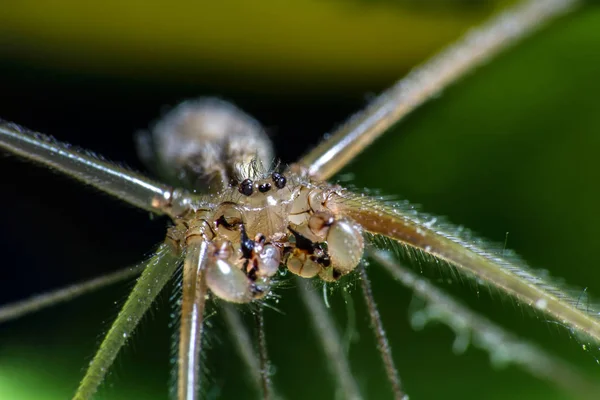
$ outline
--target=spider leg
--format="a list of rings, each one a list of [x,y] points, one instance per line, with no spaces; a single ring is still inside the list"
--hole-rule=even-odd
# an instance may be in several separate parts
[[[182,289],[181,322],[179,330],[179,335],[177,394],[178,400],[198,400],[201,377],[200,370],[202,351],[202,340],[205,305],[208,290],[204,273],[207,253],[208,242],[200,236],[195,236],[187,243],[186,255],[184,263]]]
[[[362,289],[365,300],[371,320],[372,328],[377,340],[378,345],[378,349],[381,355],[386,371],[388,380],[391,384],[395,400],[401,400],[407,398],[402,388],[399,376],[392,357],[392,351],[385,331],[383,325],[373,294],[370,281],[364,265],[361,265],[359,270]]]
[[[324,141],[298,161],[297,166],[315,180],[322,181],[329,179],[339,171],[394,124],[402,119],[425,102],[434,97],[450,85],[506,48],[525,37],[550,20],[564,14],[582,1],[576,0],[528,0],[494,16],[480,27],[470,31],[462,38],[418,67],[381,94],[363,110],[353,115]]]
[[[168,209],[173,201],[173,197],[178,197],[180,193],[176,193],[168,186],[154,181],[142,175],[107,161],[89,152],[58,141],[46,135],[31,131],[12,123],[0,121],[0,148],[26,159],[36,162],[83,182],[139,208],[158,214],[168,213]]]
[[[70,301],[78,297],[117,283],[130,279],[138,275],[142,272],[145,265],[137,265],[139,266],[130,267],[81,282],[70,285],[65,287],[29,297],[29,298],[12,303],[0,306],[0,324],[7,322],[61,303]]]
[[[239,354],[246,365],[251,379],[257,391],[261,392],[263,387],[262,382],[260,361],[259,356],[255,353],[253,343],[249,333],[242,321],[238,311],[230,304],[225,303],[222,308],[224,312],[224,318],[227,325],[227,328],[233,340]]]
[[[273,391],[273,386],[271,378],[271,373],[270,371],[271,367],[268,355],[264,319],[264,309],[261,307],[255,314],[256,324],[258,339],[259,358],[260,364],[260,380],[263,397],[264,400],[271,400],[274,398]]]
[[[577,300],[558,284],[529,268],[523,260],[508,251],[505,255],[500,254],[493,246],[475,238],[463,229],[440,222],[436,224],[438,218],[419,215],[411,206],[404,204],[390,204],[368,197],[355,195],[348,192],[339,192],[328,199],[327,205],[334,213],[354,220],[368,233],[389,238],[399,244],[413,248],[422,254],[448,263],[456,267],[459,272],[488,284],[562,323],[573,330],[591,338],[596,342],[600,342],[600,320],[592,307],[581,309]]]
[[[395,279],[414,292],[416,296],[426,301],[426,309],[430,309],[431,319],[445,323],[458,334],[463,334],[467,330],[473,344],[489,352],[490,356],[498,355],[504,360],[519,366],[536,376],[560,387],[570,394],[575,393],[582,399],[596,399],[600,390],[599,385],[576,368],[560,359],[549,354],[544,350],[532,343],[525,341],[510,333],[486,318],[471,311],[425,279],[399,263],[386,252],[379,250],[373,250],[367,255],[382,267]]]
[[[351,372],[350,366],[334,324],[320,297],[312,290],[305,281],[298,277],[298,284],[301,297],[307,308],[316,332],[320,340],[328,360],[330,369],[338,383],[338,388],[341,392],[342,398],[350,400],[359,400],[363,398],[360,393],[355,380]]]
[[[180,256],[174,253],[169,245],[164,244],[159,247],[155,255],[151,257],[124,305],[102,342],[92,361],[89,365],[83,378],[73,398],[75,400],[90,400],[102,382],[118,353],[131,335],[139,322],[164,286],[169,280],[180,263]]]

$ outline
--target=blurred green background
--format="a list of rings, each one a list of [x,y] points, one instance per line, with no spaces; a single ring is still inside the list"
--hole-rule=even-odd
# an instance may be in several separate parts
[[[177,1],[166,7],[156,2],[48,2],[32,1],[5,1],[0,8],[0,117],[92,150],[140,170],[132,139],[133,132],[147,127],[165,108],[189,97],[215,95],[232,101],[258,118],[266,126],[284,162],[291,162],[318,142],[319,138],[417,63],[508,2],[448,1],[317,1],[207,2]],[[600,8],[590,5],[556,22],[449,89],[391,131],[344,171],[352,184],[407,199],[495,241],[506,242],[534,266],[543,268],[575,286],[583,306],[588,302],[585,292],[600,294],[597,250],[600,237],[600,178],[600,100]],[[73,182],[9,157],[1,157],[0,234],[2,238],[0,304],[136,263],[163,238],[165,224]],[[439,324],[417,332],[409,326],[410,313],[417,309],[410,292],[393,282],[374,265],[370,268],[375,292],[403,382],[412,399],[569,399],[569,395],[512,367],[496,369],[483,351],[471,348],[459,355],[452,353],[453,333]],[[102,337],[132,285],[128,282],[0,327],[0,400],[69,399]],[[289,399],[333,399],[334,386],[311,325],[294,290],[283,288],[277,308],[282,312],[267,311],[267,335],[277,388]],[[170,361],[170,293],[166,292],[117,362],[98,399],[164,399],[168,396]],[[478,289],[434,268],[424,268],[425,275],[475,309],[509,329],[566,358],[597,379],[600,375],[597,346],[587,351],[566,332],[500,294]],[[342,332],[350,332],[348,313],[357,324],[348,357],[366,399],[391,398],[358,289],[349,278],[351,306],[346,306],[341,290],[331,296],[332,310]],[[218,315],[210,318],[209,391],[214,398],[235,399],[257,398]]]

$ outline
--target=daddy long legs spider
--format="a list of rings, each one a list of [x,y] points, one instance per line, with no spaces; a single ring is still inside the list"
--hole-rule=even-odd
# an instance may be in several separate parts
[[[358,180],[357,184],[361,184],[370,186],[375,187],[384,187],[385,189],[385,184],[391,184],[389,183],[383,182],[383,184],[376,184],[376,180],[377,178],[376,174],[374,175],[368,176],[367,174],[368,179],[364,178],[365,177],[361,178],[361,174],[360,171],[362,170],[356,170],[354,171],[357,176]],[[504,239],[503,235],[505,230],[510,229],[505,227],[502,223],[500,228],[494,228],[497,229],[487,236],[494,236],[494,235],[498,236],[498,229],[501,231],[500,237],[496,237],[496,240],[502,240]],[[450,343],[448,339],[446,339],[446,344],[444,349],[440,348],[436,348],[436,352],[434,354],[438,355],[439,357],[440,352],[447,351],[445,352],[450,352],[450,346],[449,342]],[[405,162],[407,163],[411,160],[409,156],[410,155],[410,151],[405,152],[407,153],[401,153],[405,155],[405,157],[400,157],[400,162]],[[420,149],[425,150],[431,151],[433,146],[431,144],[425,143],[426,144],[421,144],[421,145]],[[482,293],[481,298],[477,298],[476,304],[477,306],[481,306],[481,304],[485,302],[485,295],[483,294]],[[505,164],[501,164],[501,165],[496,167],[500,169],[500,170],[505,172],[508,170],[509,166],[506,165],[506,161],[505,160]],[[484,215],[488,215],[489,218],[490,211],[490,207],[495,211],[499,206],[494,207],[490,206],[488,206],[483,214]],[[513,240],[514,230],[513,232],[511,228],[511,235],[509,235],[509,239],[508,240],[509,246],[513,244]],[[521,323],[523,319],[518,311],[514,313],[513,312],[512,316],[518,315],[518,319],[519,323]],[[421,202],[427,204],[427,196],[423,196],[426,198],[424,199],[416,198],[417,202]],[[402,194],[408,196],[404,191],[398,190],[396,191],[395,191],[389,193],[404,193]],[[410,378],[407,378],[405,373],[404,372],[403,377],[404,381],[407,382],[406,381],[410,382]],[[398,353],[402,351],[400,350],[395,350],[396,358],[400,358],[400,355]],[[477,228],[477,221],[473,222],[468,226],[473,226]],[[451,213],[445,211],[442,207],[440,212],[445,214],[449,214]],[[282,367],[279,367],[278,372],[278,374],[283,374]],[[575,283],[579,283],[577,279],[567,279]],[[393,305],[396,313],[398,312],[398,305]],[[445,97],[451,96],[453,91],[449,91],[449,93],[447,93]],[[411,362],[413,362],[413,364],[416,364],[416,360],[415,362],[414,357],[415,356],[411,357]],[[497,187],[498,183],[497,184],[498,179],[497,178],[493,187]],[[527,43],[526,43],[521,47],[518,48],[521,49],[524,47],[527,48]],[[383,151],[381,147],[377,150],[377,154],[382,151]],[[372,157],[369,161],[371,164],[375,162]],[[536,261],[535,265],[539,264],[542,265],[546,266],[548,264],[538,263]],[[473,288],[469,290],[473,293],[477,292]],[[452,363],[458,363],[459,361],[453,359]],[[360,181],[360,179],[364,179],[368,181],[369,182],[364,182]],[[398,319],[396,314],[391,314],[394,315],[394,320]],[[472,79],[477,79],[477,75],[473,76],[475,77],[469,78]],[[476,206],[471,203],[471,209],[475,207]],[[426,333],[424,333],[420,332],[419,335],[426,335]],[[477,140],[472,137],[469,137],[470,140]],[[431,361],[430,359],[428,363],[431,368]],[[423,118],[418,115],[414,118]],[[564,39],[568,44],[568,38]],[[493,68],[493,64],[491,67],[487,67],[487,69]],[[474,177],[480,179],[482,178],[479,176]],[[582,282],[583,285],[587,284],[587,282]],[[396,345],[395,348],[396,348],[402,345]],[[544,34],[543,33],[539,35],[543,37]],[[377,301],[381,304],[382,302],[381,300]],[[547,324],[543,324],[545,329]],[[445,192],[436,192],[439,193],[444,193],[445,195]],[[523,52],[525,51],[523,50],[517,50]],[[459,222],[463,222],[458,218],[455,218],[459,219]],[[285,296],[289,296],[288,292]],[[363,338],[361,341],[367,340]],[[275,359],[276,361],[276,356],[274,355],[273,355]],[[511,151],[510,155],[514,154]],[[289,314],[286,318],[286,319],[289,318]],[[431,344],[427,345],[430,346],[434,346]],[[438,369],[441,366],[437,365]],[[500,59],[499,63],[503,61]],[[468,79],[466,83],[464,84],[468,84]],[[492,191],[492,193],[497,193],[494,191]],[[592,287],[594,286],[590,284],[588,284]],[[496,372],[495,372],[495,374],[501,374]],[[448,184],[446,183],[439,183],[442,184]],[[367,335],[365,334],[364,333],[363,337]],[[513,125],[512,128],[516,128]],[[413,163],[415,159],[412,159]],[[374,172],[377,170],[371,170]],[[582,238],[578,238],[579,241]],[[389,331],[392,328],[388,328]],[[436,360],[440,358],[436,357]],[[325,368],[323,372],[326,372]],[[402,161],[404,160],[402,159],[406,160],[408,161]],[[447,368],[452,368],[448,366]],[[370,183],[374,183],[375,184],[370,184]],[[415,191],[418,193],[418,190]],[[563,275],[567,275],[565,274],[560,274]],[[500,129],[501,133],[502,129]],[[385,145],[383,148],[385,149]],[[431,155],[433,154],[429,154],[427,155]],[[430,165],[429,163],[426,165]],[[110,319],[110,315],[108,318]],[[385,318],[384,316],[384,320],[385,322]],[[565,22],[561,23],[564,24]],[[361,160],[358,161],[361,162]],[[400,180],[397,181],[400,182]],[[475,297],[474,294],[473,297]],[[386,307],[385,304],[384,307]],[[382,146],[384,145],[379,145]],[[504,150],[507,151],[509,150]],[[444,169],[443,167],[442,170]],[[496,190],[498,189],[493,189]],[[436,196],[431,196],[434,197]],[[470,210],[473,211],[475,210]],[[501,308],[503,307],[498,307]]]

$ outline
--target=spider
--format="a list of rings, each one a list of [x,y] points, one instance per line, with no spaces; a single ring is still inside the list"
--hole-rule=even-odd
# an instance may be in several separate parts
[[[510,242],[510,236],[509,238],[509,244]],[[406,380],[407,380],[407,378],[403,379]],[[398,357],[397,355],[396,357]],[[359,161],[360,163],[360,160]],[[372,163],[372,160],[371,161]],[[360,178],[359,177],[359,179],[360,179]],[[397,350],[396,351],[397,353]]]

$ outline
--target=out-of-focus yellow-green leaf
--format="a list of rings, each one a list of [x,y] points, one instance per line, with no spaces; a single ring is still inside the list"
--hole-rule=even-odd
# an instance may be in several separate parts
[[[260,78],[262,82],[285,82],[295,89],[307,85],[350,85],[373,81],[382,82],[397,77],[405,70],[498,8],[499,1],[482,3],[474,7],[465,7],[458,3],[434,2],[428,5],[411,2],[383,2],[298,0],[286,2],[269,0],[257,1],[234,0],[226,1],[175,1],[167,3],[152,1],[120,1],[112,0],[100,2],[23,0],[9,2],[0,7],[0,56],[8,56],[56,67],[141,77],[158,76],[166,80],[181,80],[210,71],[224,81],[241,83],[240,75]]]

